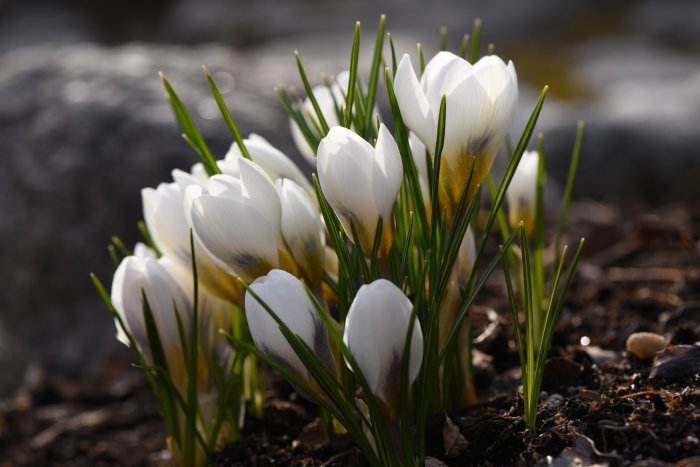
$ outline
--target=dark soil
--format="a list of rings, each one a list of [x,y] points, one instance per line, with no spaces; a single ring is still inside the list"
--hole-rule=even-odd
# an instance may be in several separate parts
[[[648,212],[620,209],[604,205],[578,203],[570,214],[570,231],[587,238],[586,253],[558,325],[543,384],[536,432],[528,431],[522,416],[522,401],[518,398],[519,374],[509,309],[502,299],[501,280],[496,277],[485,292],[483,303],[498,311],[498,316],[475,312],[475,320],[480,324],[477,362],[480,402],[448,414],[434,414],[428,421],[428,465],[575,465],[700,466],[700,251],[700,204],[674,205]],[[98,466],[103,465],[156,465],[166,461],[164,427],[143,376],[118,360],[86,378],[72,381],[35,369],[17,395],[0,403],[0,467],[26,465]],[[247,416],[243,440],[222,450],[215,463],[222,466],[330,466],[363,465],[361,457],[349,440],[341,437],[325,444],[315,423],[317,414],[312,405],[297,397],[285,382],[276,383],[263,417]],[[669,338],[672,346],[652,360],[640,360],[624,350],[628,335],[642,331],[656,332]]]

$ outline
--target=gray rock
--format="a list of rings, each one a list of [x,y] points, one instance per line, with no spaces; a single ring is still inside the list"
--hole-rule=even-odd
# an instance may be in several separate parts
[[[231,139],[223,123],[211,110],[210,94],[199,64],[205,61],[222,85],[222,90],[232,103],[244,135],[254,129],[274,139],[276,129],[287,131],[287,121],[277,109],[276,98],[267,84],[273,77],[259,78],[260,65],[218,45],[186,48],[133,45],[112,48],[88,45],[23,49],[0,57],[0,155],[0,257],[4,258],[0,273],[0,317],[7,331],[25,344],[28,359],[37,358],[64,369],[79,370],[83,364],[99,360],[117,348],[112,321],[96,294],[87,275],[94,270],[109,288],[113,268],[104,248],[115,234],[131,245],[137,238],[135,224],[141,217],[140,189],[169,179],[169,172],[176,167],[187,169],[196,159],[180,136],[156,72],[165,70],[184,101],[188,103],[215,155],[224,153]]]

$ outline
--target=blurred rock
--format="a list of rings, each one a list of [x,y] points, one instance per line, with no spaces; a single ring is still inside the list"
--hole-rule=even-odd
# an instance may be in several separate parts
[[[0,257],[4,258],[0,273],[0,317],[11,335],[24,342],[28,353],[23,357],[45,359],[50,367],[80,371],[82,365],[94,363],[117,348],[112,321],[90,283],[88,273],[95,271],[109,289],[113,270],[105,248],[112,235],[119,235],[130,246],[137,238],[136,223],[141,217],[140,188],[168,180],[173,167],[187,169],[195,160],[194,154],[180,136],[156,72],[165,71],[183,100],[189,105],[214,153],[222,156],[229,144],[229,134],[219,116],[199,64],[206,62],[232,105],[244,135],[254,129],[275,142],[277,128],[287,133],[287,120],[283,118],[271,88],[278,75],[271,63],[251,60],[217,45],[188,48],[134,45],[113,48],[87,45],[23,49],[0,57],[0,186]]]

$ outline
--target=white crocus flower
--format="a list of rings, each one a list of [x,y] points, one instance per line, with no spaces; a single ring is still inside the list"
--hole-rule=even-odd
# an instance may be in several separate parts
[[[439,52],[427,65],[419,83],[408,55],[404,55],[397,69],[394,84],[395,93],[403,118],[407,125],[422,141],[432,153],[435,149],[439,113],[442,97],[446,95],[446,114],[444,147],[441,155],[440,188],[440,202],[452,211],[457,205],[468,180],[473,164],[474,174],[467,199],[473,198],[478,186],[489,172],[499,145],[508,132],[517,102],[518,92],[517,77],[512,61],[506,65],[499,57],[493,55],[484,57],[473,65],[450,52]]]
[[[351,223],[355,225],[362,250],[368,255],[372,252],[377,224],[380,217],[383,221],[383,229],[379,255],[387,253],[393,241],[392,209],[403,179],[403,169],[399,151],[394,139],[385,126],[381,123],[375,148],[355,133],[343,127],[334,127],[321,142],[318,150],[317,165],[319,182],[326,197],[341,221],[349,237],[353,238]]]
[[[511,228],[516,229],[522,221],[523,222],[527,233],[531,234],[535,228],[536,206],[536,199],[538,168],[540,160],[538,151],[525,151],[506,192],[506,197],[508,205],[509,217],[509,221]]]
[[[297,183],[288,179],[280,179],[276,183],[282,205],[281,230],[285,242],[293,258],[299,266],[304,276],[312,287],[319,287],[324,270],[325,243],[324,226],[321,219],[319,210],[306,193]]]
[[[205,188],[194,184],[187,188],[185,199],[186,217],[196,236],[206,250],[218,264],[228,272],[249,282],[275,268],[279,267],[281,262],[290,268],[286,263],[288,256],[284,248],[280,230],[281,214],[281,206],[279,197],[272,181],[256,164],[247,159],[235,159],[240,176],[236,178],[229,175],[216,175],[210,178]]]
[[[371,390],[385,405],[391,418],[399,412],[401,370],[404,347],[413,308],[411,302],[396,285],[384,279],[380,279],[360,288],[348,312],[345,325],[344,340],[361,370]],[[412,384],[420,371],[423,352],[423,340],[420,324],[416,319],[410,343],[410,352],[408,368],[408,385]]]
[[[111,296],[112,303],[127,329],[146,358],[151,360],[151,350],[144,315],[144,305],[143,294],[146,298],[155,322],[163,349],[172,372],[182,365],[181,345],[175,309],[179,313],[184,329],[189,329],[192,315],[192,301],[160,260],[142,256],[128,256],[122,260],[113,277]],[[124,331],[117,323],[117,338],[128,346],[129,342]]]
[[[191,277],[191,261],[190,228],[187,221],[184,203],[187,186],[194,185],[199,186],[202,179],[177,169],[172,172],[175,183],[161,183],[156,189],[146,188],[141,191],[145,222],[156,246],[166,256],[179,263],[180,267],[190,272]],[[195,238],[194,244],[197,263],[197,271],[200,281],[209,292],[221,298],[237,303],[242,303],[243,289],[239,281],[218,266],[202,246],[200,242]]]
[[[272,270],[266,276],[260,277],[249,286],[254,293],[297,335],[308,344],[318,358],[332,374],[335,374],[335,364],[330,347],[327,332],[313,305],[303,285],[296,277],[282,270]],[[316,386],[306,367],[282,333],[277,323],[259,301],[248,291],[245,297],[245,312],[251,335],[257,347],[264,353],[296,374],[302,379],[314,387]]]
[[[244,140],[244,144],[250,155],[252,161],[256,163],[274,182],[282,178],[290,179],[303,188],[312,200],[315,200],[316,193],[313,187],[301,171],[288,156],[273,146],[266,140],[262,137],[256,134],[251,134],[248,139]],[[244,158],[238,145],[234,142],[225,156],[224,160],[219,163],[223,173],[227,173],[234,176],[238,176],[230,166],[230,162],[235,159]]]

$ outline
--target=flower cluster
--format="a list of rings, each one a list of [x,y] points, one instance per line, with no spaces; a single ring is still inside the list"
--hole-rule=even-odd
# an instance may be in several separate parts
[[[210,454],[218,443],[235,437],[242,414],[227,407],[239,405],[246,393],[251,400],[264,395],[262,360],[286,376],[299,393],[319,404],[346,428],[372,465],[422,464],[425,452],[413,449],[413,422],[420,439],[426,415],[473,399],[470,327],[464,325],[478,292],[499,261],[507,259],[502,250],[482,272],[478,267],[492,224],[502,213],[501,203],[507,195],[512,233],[504,232],[504,249],[512,243],[523,221],[529,233],[534,222],[534,197],[539,169],[537,153],[523,153],[543,101],[544,91],[512,157],[485,224],[477,222],[480,188],[487,180],[498,149],[509,131],[519,94],[515,66],[494,55],[469,60],[446,51],[438,52],[418,75],[407,53],[385,76],[394,132],[382,122],[375,101],[383,43],[382,18],[370,78],[365,82],[358,77],[355,47],[350,68],[325,85],[311,88],[299,62],[308,97],[304,101],[291,99],[285,90],[277,90],[291,117],[291,131],[299,153],[316,168],[312,183],[287,155],[256,134],[242,139],[211,78],[207,76],[235,140],[226,156],[215,162],[187,111],[167,81],[163,80],[184,134],[201,159],[189,172],[173,170],[173,181],[142,190],[146,242],[122,259],[112,281],[111,299],[120,341],[130,345],[152,372],[152,381],[161,397],[172,440],[188,464]]]

